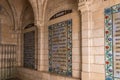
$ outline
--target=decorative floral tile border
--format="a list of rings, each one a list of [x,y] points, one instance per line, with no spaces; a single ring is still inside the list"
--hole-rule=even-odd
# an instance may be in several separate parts
[[[113,55],[114,57],[113,50],[113,14],[116,13],[120,12],[120,4],[113,6],[109,8],[105,9],[104,14],[105,12],[105,72],[106,78],[104,79],[109,80],[120,80],[120,79],[114,77],[114,62]]]

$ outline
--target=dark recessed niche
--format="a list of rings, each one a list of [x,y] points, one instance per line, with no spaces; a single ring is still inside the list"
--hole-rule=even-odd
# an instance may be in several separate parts
[[[28,24],[24,29],[28,29],[34,27],[34,23],[30,23],[32,24]]]

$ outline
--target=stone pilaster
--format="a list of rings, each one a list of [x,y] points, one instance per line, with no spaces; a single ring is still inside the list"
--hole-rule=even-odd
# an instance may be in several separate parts
[[[23,59],[22,55],[23,57],[22,52],[22,42],[21,35],[21,31],[19,31],[21,30],[17,31],[16,35],[17,33],[17,53],[16,51],[17,57],[16,55],[17,62],[17,66],[20,66],[18,67],[22,66],[22,57]]]
[[[92,80],[91,73],[91,64],[95,61],[93,60],[94,58],[92,51],[92,21],[93,23],[92,18],[91,6],[92,0],[81,0],[79,3],[79,7],[78,8],[81,13],[80,17],[81,15],[81,23],[82,29],[81,27],[82,35],[82,80]]]

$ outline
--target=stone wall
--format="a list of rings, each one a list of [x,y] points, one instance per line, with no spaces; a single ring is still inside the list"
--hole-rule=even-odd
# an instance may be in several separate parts
[[[16,44],[16,40],[15,35],[13,30],[15,26],[14,19],[13,17],[11,8],[10,8],[8,3],[6,2],[8,1],[1,0],[0,3],[0,34],[1,38],[0,39],[0,43],[5,44],[11,44],[9,43],[14,44]]]
[[[92,65],[92,77],[93,75],[92,79],[95,80],[105,80],[105,60],[104,62],[105,58],[104,45],[105,45],[104,42],[104,26],[105,28],[104,23],[104,9],[112,6],[116,4],[119,4],[120,2],[119,0],[114,0],[116,1],[112,0],[109,0],[101,2],[101,4],[97,6],[97,4],[95,6],[93,7],[97,7],[95,11],[94,8],[92,13],[93,13],[92,17],[93,16],[93,37],[92,36],[93,40],[93,44],[94,42],[93,47],[94,59],[94,63]],[[97,77],[98,75],[99,77],[99,78]],[[97,0],[96,2],[97,3]]]
[[[105,80],[105,59],[104,44],[105,46],[104,41],[104,9],[112,6],[116,4],[120,3],[120,1],[118,0],[105,0],[107,1],[100,0],[98,3],[98,0],[94,0],[92,3],[92,0],[91,1],[91,3],[88,2],[88,3],[84,5],[80,5],[83,3],[79,3],[79,10],[81,11],[82,15],[82,55],[83,53],[82,58],[82,80]],[[86,77],[87,76],[89,77]]]
[[[42,6],[38,4],[39,7],[37,7],[36,8],[37,2],[36,0],[30,0],[35,14],[35,17],[38,17],[37,8],[38,8],[42,10],[46,9],[44,13],[40,12],[42,13],[39,12],[40,16],[42,14],[44,14],[45,19],[43,20],[42,19],[40,20],[36,20],[37,25],[39,28],[38,42],[38,46],[39,52],[38,51],[39,56],[37,57],[39,57],[38,62],[39,60],[38,68],[39,66],[38,71],[34,71],[27,69],[22,68],[18,68],[18,72],[17,76],[23,79],[24,80],[66,80],[80,80],[81,77],[81,80],[105,80],[105,64],[104,57],[105,59],[104,46],[104,9],[108,7],[110,7],[116,4],[120,3],[120,1],[118,0],[88,0],[80,0],[80,3],[78,3],[79,6],[77,8],[77,4],[73,5],[75,4],[68,4],[67,0],[58,0],[62,2],[57,2],[57,0],[55,0],[51,2],[45,3],[49,6],[47,7],[44,6],[42,9],[40,6]],[[70,77],[72,78],[57,75],[49,73],[48,70],[48,26],[52,24],[66,20],[72,18],[73,20],[73,64],[73,70],[72,68],[74,78]],[[51,21],[48,21],[49,18],[54,14],[58,12],[62,9],[63,11],[64,7],[66,9],[71,8],[73,9],[73,13],[56,19]],[[82,61],[81,58],[80,58],[82,55]],[[80,11],[81,13],[77,12]],[[42,18],[44,17],[39,16]],[[48,10],[48,11],[46,10],[47,8]],[[42,20],[43,21],[42,23],[41,21]],[[37,19],[39,18],[34,18]],[[82,65],[82,70],[81,68]]]
[[[44,44],[45,43],[44,47],[45,45],[45,52],[43,54],[44,56],[43,60],[44,62],[44,66],[42,63],[43,67],[43,71],[48,71],[49,67],[48,60],[48,35],[49,34],[48,31],[48,26],[52,25],[53,24],[57,23],[71,19],[72,19],[72,77],[79,78],[80,78],[80,73],[81,67],[80,62],[81,64],[81,59],[80,44],[80,19],[79,12],[77,10],[77,2],[75,1],[69,0],[63,1],[65,0],[60,0],[58,1],[54,1],[54,3],[48,1],[49,4],[46,9],[46,15],[45,22],[45,26],[44,30],[45,30],[44,34],[45,32],[44,37],[45,35],[44,40],[45,38],[44,42],[45,40]],[[51,16],[52,16],[58,12],[59,12],[63,10],[67,10],[68,9],[72,9],[72,13],[71,13],[67,15],[62,16],[52,20],[49,20]],[[60,3],[62,4],[57,4]],[[52,5],[55,4],[57,5]]]
[[[38,48],[38,50],[41,46],[40,51],[38,54],[38,71],[34,71],[27,69],[22,68],[18,71],[19,73],[19,77],[23,77],[23,79],[32,80],[37,79],[35,80],[39,80],[41,78],[42,80],[55,80],[57,77],[57,80],[61,79],[63,80],[67,80],[65,79],[70,80],[70,79],[73,80],[77,80],[81,78],[81,66],[83,66],[79,63],[81,63],[81,57],[80,42],[81,42],[80,38],[81,34],[80,29],[81,31],[80,21],[80,17],[79,13],[80,14],[78,10],[77,9],[77,4],[76,0],[72,1],[73,0],[69,0],[63,1],[65,0],[58,0],[60,1],[54,0],[56,1],[50,2],[48,0],[48,4],[46,8],[45,23],[44,21],[45,25],[43,26],[41,26],[41,32],[37,34],[39,34],[42,35],[37,37],[41,40],[38,40],[38,43],[42,43],[37,45],[40,46]],[[55,74],[53,74],[49,73],[48,68],[49,70],[48,52],[48,26],[53,24],[67,20],[69,19],[72,19],[73,22],[72,27],[72,41],[73,39],[72,44],[73,44],[72,51],[72,77],[62,76]],[[53,20],[49,20],[51,16],[52,16],[58,12],[62,11],[63,10],[69,10],[67,9],[72,9],[72,13],[63,16],[55,19]],[[36,75],[33,76],[32,74],[34,74],[35,73]],[[31,75],[31,77],[28,77],[29,74],[29,76]],[[37,72],[38,74],[36,74]],[[37,77],[41,77],[39,78]],[[60,3],[62,4],[59,4]]]
[[[79,79],[74,78],[63,76],[61,76],[49,73],[50,72],[44,72],[31,70],[23,68],[18,68],[18,73],[15,75],[18,77],[22,80],[81,80]]]
[[[47,39],[48,41],[47,37],[43,37],[45,36],[49,36],[46,34],[48,34],[47,27],[51,24],[56,23],[60,21],[65,20],[72,18],[73,18],[73,23],[75,26],[73,26],[73,33],[75,30],[75,33],[73,37],[78,40],[75,41],[75,43],[73,38],[73,45],[77,46],[79,44],[80,40],[78,36],[79,36],[82,34],[81,38],[82,42],[82,46],[77,47],[73,48],[73,53],[76,52],[81,52],[79,51],[80,49],[78,48],[81,48],[82,54],[82,65],[80,61],[80,60],[76,59],[76,63],[72,63],[74,64],[73,67],[75,66],[75,68],[81,68],[79,67],[81,66],[77,67],[78,64],[82,66],[82,70],[79,71],[82,75],[81,79],[84,80],[105,80],[105,70],[104,51],[104,9],[111,6],[119,3],[119,1],[117,0],[110,0],[102,1],[104,0],[97,1],[99,0],[93,0],[95,1],[89,0],[91,1],[87,2],[86,1],[82,3],[83,2],[78,3],[79,5],[79,7],[78,8],[81,13],[79,14],[75,17],[75,13],[68,15],[62,17],[52,21],[45,20],[45,27],[41,28],[43,30],[41,40],[43,40],[44,44],[44,46],[42,43],[42,49],[40,55],[40,68],[39,70],[41,75],[39,79],[48,80],[56,80],[57,78],[61,80],[67,80],[65,79],[72,80],[70,79],[74,80],[73,78],[69,78],[61,76],[48,73],[48,50],[47,46],[48,44]],[[50,9],[50,13],[45,12],[49,15],[47,15],[47,19],[49,19],[51,15],[52,15],[58,11],[59,11],[60,7],[56,8],[52,7],[52,9]],[[78,69],[73,69],[73,77],[80,78],[80,75],[78,75],[77,70]],[[81,33],[78,28],[75,28],[77,25],[80,27],[81,27]],[[82,21],[76,20],[81,16]],[[22,72],[26,74],[23,75],[27,75],[29,73]],[[51,4],[51,6],[53,5],[55,4]],[[75,9],[74,11],[76,11]],[[78,24],[76,23],[78,22]],[[82,26],[80,26],[81,24]],[[75,56],[74,54],[73,56]],[[73,17],[72,16],[73,14]],[[45,72],[42,72],[43,71]]]

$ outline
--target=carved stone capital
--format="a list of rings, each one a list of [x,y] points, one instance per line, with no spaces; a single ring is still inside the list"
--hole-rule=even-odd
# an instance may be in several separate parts
[[[88,11],[91,9],[91,5],[93,1],[94,0],[79,0],[78,8],[81,12]]]
[[[44,29],[44,22],[42,20],[39,20],[35,21],[35,25],[40,31],[43,27]]]

